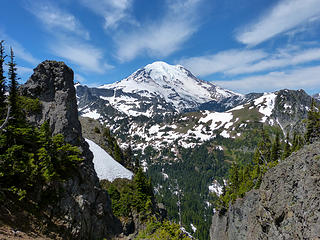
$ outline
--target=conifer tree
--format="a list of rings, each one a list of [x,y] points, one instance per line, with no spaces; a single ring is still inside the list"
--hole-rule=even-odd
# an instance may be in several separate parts
[[[262,129],[261,134],[261,139],[256,150],[253,158],[253,162],[257,165],[262,164],[267,165],[268,162],[270,162],[271,156],[271,143],[270,138],[268,134],[265,129]]]
[[[304,141],[301,135],[300,135],[295,132],[293,137],[292,152],[298,151],[304,144]]]
[[[118,146],[116,139],[114,142],[114,152],[113,156],[115,160],[119,162],[120,164],[124,165],[124,163],[121,148],[120,150],[119,144]]]
[[[134,198],[135,206],[139,212],[143,209],[145,209],[147,201],[153,199],[153,190],[151,182],[151,180],[146,177],[141,168],[139,168],[133,179],[134,189],[135,189]]]
[[[232,189],[234,193],[237,193],[239,188],[240,183],[239,168],[238,164],[234,162],[233,162],[231,167],[230,170],[229,174],[230,176],[230,184]]]
[[[289,155],[290,157],[291,151],[290,140],[289,136],[289,132],[287,132],[285,143],[284,150],[282,155],[282,159],[284,159],[288,157]]]
[[[6,58],[4,47],[4,40],[0,41],[0,116],[2,117],[4,110],[6,107],[5,98],[6,100],[5,93],[5,82],[4,69],[3,65],[4,67],[5,56]]]
[[[272,145],[271,154],[271,161],[275,161],[279,159],[280,157],[280,153],[281,149],[280,142],[279,133],[277,133],[274,141]]]
[[[9,104],[11,108],[11,114],[13,121],[17,121],[19,117],[18,102],[18,88],[17,75],[16,70],[17,72],[16,64],[14,58],[15,57],[13,51],[11,47],[10,52],[10,60],[8,64],[9,68],[8,70],[9,82]]]
[[[128,148],[127,147],[124,153],[124,157],[125,161],[124,160],[125,167],[126,167],[132,170],[134,169],[133,164],[133,154],[131,145],[129,145]]]
[[[140,168],[140,163],[139,158],[135,158],[134,170],[135,174]]]
[[[320,139],[320,113],[318,108],[317,110],[314,99],[312,99],[311,107],[308,113],[306,130],[305,139],[307,143],[312,143],[315,141]]]

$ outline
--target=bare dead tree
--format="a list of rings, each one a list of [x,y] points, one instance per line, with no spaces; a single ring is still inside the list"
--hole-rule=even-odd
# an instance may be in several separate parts
[[[10,118],[10,116],[11,106],[9,106],[7,111],[7,115],[5,120],[1,126],[0,127],[0,131],[2,131],[4,129],[8,122]]]

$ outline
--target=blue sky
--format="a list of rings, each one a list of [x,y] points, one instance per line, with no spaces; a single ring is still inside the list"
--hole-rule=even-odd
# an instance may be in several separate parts
[[[19,67],[19,74],[23,82],[30,76],[34,67],[43,60],[50,59],[65,61],[75,71],[75,80],[90,86],[96,86],[121,80],[145,65],[155,61],[163,61],[173,64],[181,64],[200,78],[232,90],[244,93],[251,92],[272,91],[285,88],[294,89],[304,89],[311,94],[320,92],[320,0],[151,0],[1,0],[0,39],[6,40],[6,45],[13,47]]]

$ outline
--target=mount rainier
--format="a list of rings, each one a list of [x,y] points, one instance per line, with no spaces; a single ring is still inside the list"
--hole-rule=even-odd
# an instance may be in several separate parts
[[[109,105],[113,108],[119,111],[119,115],[134,116],[144,115],[150,117],[157,114],[172,113],[177,113],[196,109],[202,104],[212,101],[219,102],[226,99],[233,98],[242,99],[243,95],[219,87],[209,82],[204,81],[197,78],[189,71],[180,65],[170,65],[164,62],[155,62],[138,70],[127,78],[113,84],[107,84],[97,88],[90,89],[84,86],[76,85],[79,102],[80,111],[82,115],[87,113],[92,112],[92,100],[103,100],[105,105]],[[95,115],[95,118],[98,118],[98,114],[91,114],[91,116]]]

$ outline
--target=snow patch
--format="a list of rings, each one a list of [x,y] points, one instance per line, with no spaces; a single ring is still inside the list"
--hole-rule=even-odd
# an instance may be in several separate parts
[[[272,93],[271,94],[267,94],[261,97],[254,100],[254,103],[256,106],[261,105],[259,109],[259,112],[266,116],[266,117],[270,117],[274,108],[275,104],[275,100],[277,96],[276,94]],[[266,121],[266,118],[265,119]]]
[[[149,133],[152,134],[159,132],[160,128],[161,127],[157,124],[158,125],[153,125],[153,126],[149,128]]]
[[[222,195],[223,191],[223,186],[221,186],[217,180],[214,180],[212,184],[213,185],[209,185],[209,192],[215,193],[218,196]]]
[[[193,232],[195,233],[197,230],[197,228],[191,223],[190,225],[192,229]]]
[[[226,138],[230,138],[230,134],[225,130],[224,130],[219,134],[223,137]]]
[[[133,173],[124,167],[110,156],[107,152],[98,145],[92,141],[88,139],[84,140],[89,144],[89,148],[92,152],[94,157],[93,156],[93,161],[95,172],[96,170],[97,175],[100,180],[105,179],[106,179],[111,182],[117,178],[123,178],[132,179]]]
[[[210,112],[212,113],[207,113],[209,114],[205,117],[201,117],[203,118],[199,119],[199,123],[206,123],[210,121],[212,121],[210,128],[213,130],[219,129],[221,127],[225,124],[229,122],[233,119],[233,114],[228,112]]]
[[[227,112],[231,112],[236,110],[240,110],[244,108],[244,105],[240,105],[238,106],[237,106],[227,111]]]
[[[101,116],[97,111],[97,110],[90,111],[92,110],[89,109],[87,109],[83,112],[85,113],[80,116],[85,117],[91,118],[96,120],[100,118]]]
[[[216,149],[222,151],[223,151],[223,147],[219,145],[220,146],[216,146]]]

